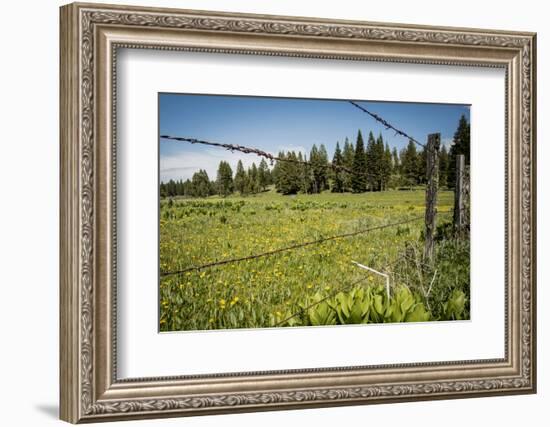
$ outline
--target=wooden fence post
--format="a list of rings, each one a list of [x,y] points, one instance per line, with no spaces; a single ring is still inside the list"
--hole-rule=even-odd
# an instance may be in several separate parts
[[[465,173],[465,156],[461,154],[456,156],[456,175],[454,199],[454,226],[457,233],[461,234],[464,230],[466,224],[465,211],[465,206],[466,200],[464,199]]]
[[[439,132],[433,134],[429,134],[426,149],[426,170],[427,175],[426,196],[425,219],[425,248],[424,255],[426,260],[430,262],[433,260],[434,236],[436,225],[436,214],[437,194],[439,182],[439,154],[440,142],[441,136]]]

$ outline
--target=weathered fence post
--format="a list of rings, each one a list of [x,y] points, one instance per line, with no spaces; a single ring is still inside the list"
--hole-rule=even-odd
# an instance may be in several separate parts
[[[456,175],[454,199],[454,226],[457,234],[463,234],[466,223],[466,207],[465,205],[466,201],[464,196],[465,190],[465,156],[461,154],[456,156]]]
[[[429,134],[426,149],[426,171],[427,175],[426,196],[425,221],[425,248],[424,252],[425,258],[429,263],[433,260],[434,236],[436,225],[436,215],[437,193],[439,182],[439,162],[440,132],[433,134]]]

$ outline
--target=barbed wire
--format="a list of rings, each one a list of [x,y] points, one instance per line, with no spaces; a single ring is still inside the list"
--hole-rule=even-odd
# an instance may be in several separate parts
[[[268,152],[256,148],[243,146],[236,144],[221,143],[193,138],[167,135],[161,135],[160,138],[163,139],[172,140],[182,142],[187,142],[193,144],[199,144],[223,148],[232,152],[237,151],[247,154],[255,154],[258,156],[268,159],[273,164],[274,161],[288,162],[313,166],[311,161],[287,158],[274,155]],[[345,166],[332,163],[328,163],[328,167],[334,170],[346,172],[352,174],[353,172]]]
[[[414,143],[426,149],[426,145],[421,143],[414,138],[403,131],[395,127],[378,115],[368,110],[354,101],[349,100],[348,102],[360,110],[372,117],[377,121],[383,125],[387,129],[391,129],[396,132],[396,134],[400,135],[408,139]]]
[[[304,242],[266,252],[242,257],[216,261],[197,266],[189,267],[185,269],[174,271],[164,272],[160,272],[160,277],[165,277],[174,275],[178,275],[193,271],[198,271],[207,268],[239,262],[256,259],[277,254],[283,252],[329,241],[344,238],[351,237],[373,231],[414,222],[424,218],[424,216],[418,216],[410,219],[388,224],[381,225],[351,232],[332,236],[311,241]]]

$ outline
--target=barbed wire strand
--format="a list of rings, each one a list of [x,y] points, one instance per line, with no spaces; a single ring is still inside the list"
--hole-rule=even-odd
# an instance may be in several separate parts
[[[396,134],[400,135],[408,139],[414,143],[426,149],[426,145],[421,143],[414,138],[403,131],[395,127],[377,114],[370,111],[365,108],[354,101],[349,100],[348,102],[357,108],[370,116],[383,125],[386,129],[390,129],[396,132]]]
[[[243,146],[241,145],[216,142],[186,137],[166,135],[161,135],[160,138],[170,140],[182,142],[187,142],[193,144],[199,144],[223,148],[231,152],[238,151],[247,154],[253,154],[268,159],[272,164],[274,161],[287,162],[301,164],[312,166],[311,162],[297,159],[293,159],[276,156],[268,152],[256,148]],[[329,163],[328,167],[334,170],[341,171],[349,173],[353,173],[350,169],[342,165],[338,165],[333,163]]]
[[[180,270],[168,272],[161,272],[159,276],[163,277],[182,274],[193,271],[198,271],[207,268],[238,262],[246,261],[273,255],[283,252],[329,241],[344,238],[351,237],[373,231],[414,222],[424,218],[424,216],[418,216],[410,219],[388,224],[381,225],[347,233],[332,236],[311,241],[304,242],[266,252],[243,257],[211,262],[199,266],[195,266]]]

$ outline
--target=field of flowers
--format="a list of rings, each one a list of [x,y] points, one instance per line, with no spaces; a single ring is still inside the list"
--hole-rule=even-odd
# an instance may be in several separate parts
[[[435,263],[427,266],[422,258],[423,236],[423,220],[322,243],[261,258],[172,275],[162,274],[216,261],[247,256],[326,237],[419,217],[424,213],[424,190],[352,194],[325,193],[314,195],[283,196],[271,190],[255,196],[195,199],[162,199],[160,206],[160,330],[165,331],[336,324],[393,321],[417,321],[469,318],[469,242],[449,237],[446,231],[452,217],[452,192],[439,192],[438,236]],[[391,298],[386,296],[384,279],[352,265],[352,260],[390,274]]]

